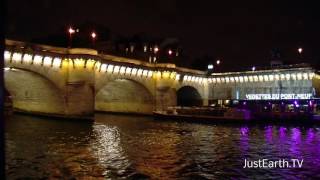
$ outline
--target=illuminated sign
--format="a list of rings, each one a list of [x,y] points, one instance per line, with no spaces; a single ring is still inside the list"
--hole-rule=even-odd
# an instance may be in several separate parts
[[[251,100],[262,100],[279,99],[309,99],[313,96],[312,95],[311,93],[307,93],[303,94],[246,94],[246,99]]]

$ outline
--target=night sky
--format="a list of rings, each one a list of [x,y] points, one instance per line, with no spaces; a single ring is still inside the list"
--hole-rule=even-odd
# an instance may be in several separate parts
[[[208,55],[222,60],[222,65],[227,69],[233,69],[240,65],[244,67],[267,65],[271,57],[271,49],[278,48],[284,60],[289,63],[297,63],[301,62],[318,63],[320,59],[320,16],[315,1],[285,1],[281,0],[275,1],[271,0],[267,1],[258,0],[252,1],[231,1],[225,0],[213,1],[159,0],[93,0],[89,1],[69,0],[9,0],[7,10],[7,38],[18,40],[29,40],[59,31],[61,27],[70,24],[76,25],[89,21],[105,25],[113,32],[125,35],[131,35],[142,32],[158,37],[178,37],[186,53],[193,58]],[[298,57],[297,47],[304,47],[303,57]]]

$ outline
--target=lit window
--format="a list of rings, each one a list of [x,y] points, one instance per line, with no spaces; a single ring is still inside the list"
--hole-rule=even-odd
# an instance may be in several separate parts
[[[176,74],[175,80],[179,81],[180,79],[180,74]]]
[[[79,68],[80,68],[84,67],[85,61],[82,59],[74,59],[75,66]]]
[[[221,81],[221,79],[219,78],[217,78],[217,83],[220,83]]]
[[[230,80],[229,77],[226,77],[225,79],[226,83],[229,83]]]
[[[275,76],[276,81],[277,80],[281,79],[280,78],[280,77],[277,73]]]
[[[10,60],[11,52],[7,51],[4,52],[4,57],[6,61]]]
[[[168,71],[164,71],[163,73],[162,71],[162,77],[165,78],[169,78],[170,74]]]
[[[148,70],[143,70],[143,76],[146,76],[147,78],[148,74]]]
[[[129,75],[130,75],[132,68],[128,67],[126,69],[126,74]]]
[[[239,80],[242,84],[243,80],[243,77],[241,77],[243,76],[239,77]]]
[[[138,69],[137,74],[137,76],[141,76],[143,72],[143,70],[142,69]]]
[[[306,80],[308,79],[308,73],[303,73],[303,77],[305,81]]]
[[[234,77],[230,77],[230,81],[233,82],[235,81]]]
[[[263,82],[263,76],[261,75],[259,75],[259,81],[262,82]]]
[[[283,74],[280,75],[281,80],[285,80],[285,75]]]
[[[170,77],[170,79],[174,79],[176,74],[175,72],[171,72]]]
[[[130,52],[132,53],[134,50],[134,46],[132,45],[130,45]]]
[[[159,70],[156,74],[156,78],[160,79],[161,77],[161,72]]]
[[[235,82],[238,82],[239,81],[239,77],[235,77]]]
[[[95,69],[98,70],[100,70],[101,64],[98,60],[95,65]]]
[[[96,61],[92,59],[88,59],[86,62],[86,68],[91,70],[92,69],[94,68],[94,63],[95,65]]]
[[[254,76],[254,81],[257,82],[259,81],[259,79],[257,75]]]
[[[113,74],[114,73],[119,73],[120,67],[118,66],[114,66]]]
[[[248,76],[244,76],[244,81],[247,82],[248,82]]]
[[[108,73],[112,73],[114,68],[114,65],[108,65],[107,70]]]
[[[183,81],[187,81],[188,77],[186,74],[183,78]]]
[[[148,51],[147,50],[147,46],[145,44],[144,48],[144,52]]]
[[[302,74],[300,73],[297,74],[297,79],[300,80],[302,79]]]
[[[120,69],[120,74],[123,75],[125,73],[126,67],[124,66],[123,65]]]
[[[272,81],[274,80],[274,75],[270,74],[269,76],[269,80]]]
[[[53,61],[53,67],[58,68],[61,66],[61,58],[55,57]],[[25,60],[24,61],[25,63]]]
[[[32,55],[28,54],[24,54],[23,59],[23,63],[27,64],[31,64],[32,59]],[[60,61],[61,63],[61,58]],[[59,65],[60,67],[60,64]]]
[[[52,58],[47,56],[47,57],[44,58],[44,66],[51,66],[52,60]]]
[[[37,56],[34,56],[33,64],[41,64],[42,63],[42,59],[43,57],[39,55],[35,55]]]
[[[135,69],[134,67],[131,72],[131,75],[134,76],[136,75],[137,71],[136,67]]]
[[[253,79],[253,76],[249,76],[249,81],[251,82],[255,81]]]
[[[312,80],[314,76],[314,73],[309,73],[309,79]]]
[[[17,63],[17,62],[21,61],[22,55],[21,53],[14,53],[12,57],[12,60]]]
[[[290,74],[286,74],[286,80],[290,80]]]
[[[107,64],[102,64],[101,67],[101,72],[105,72],[107,69]]]
[[[269,81],[268,75],[264,75],[264,81]]]
[[[148,71],[148,76],[150,79],[153,75],[153,71]]]
[[[190,76],[188,76],[187,81],[191,81],[192,79],[192,77]]]
[[[293,80],[296,80],[296,74],[292,73],[291,76]]]
[[[214,77],[212,80],[213,83],[216,83],[217,81],[216,77],[215,79]]]

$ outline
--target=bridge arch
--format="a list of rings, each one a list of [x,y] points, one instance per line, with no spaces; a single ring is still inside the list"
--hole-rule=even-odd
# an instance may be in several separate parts
[[[179,90],[178,88],[177,95],[177,105],[180,106],[202,106],[203,104],[203,98],[202,98],[200,93],[199,92],[195,87],[190,86],[186,85],[188,86],[182,86]]]
[[[95,110],[100,111],[109,112],[130,113],[147,114],[151,114],[154,108],[153,102],[154,98],[152,94],[146,86],[137,81],[131,79],[123,78],[116,78],[106,83],[101,88],[96,91],[95,102]]]
[[[38,73],[22,69],[18,69],[12,68],[10,69],[6,68],[4,72],[5,82],[5,88],[11,96],[12,104],[14,109],[19,111],[36,113],[47,114],[64,114],[64,98],[63,93],[52,81]]]

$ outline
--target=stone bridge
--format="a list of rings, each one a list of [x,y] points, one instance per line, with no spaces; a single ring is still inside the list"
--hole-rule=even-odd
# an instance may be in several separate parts
[[[132,59],[102,54],[98,54],[97,51],[90,49],[69,49],[40,45],[31,44],[17,41],[6,40],[6,50],[4,54],[5,64],[5,88],[10,94],[12,99],[14,110],[34,114],[73,118],[84,118],[91,117],[95,111],[127,113],[150,114],[155,110],[163,110],[170,106],[183,105],[184,102],[188,105],[208,105],[208,82],[204,72],[183,68],[177,67],[173,64],[154,64]]]
[[[206,72],[178,67],[173,64],[150,63],[132,59],[97,53],[97,51],[90,49],[68,49],[7,40],[4,56],[5,62],[5,88],[12,98],[13,106],[15,110],[29,113],[72,118],[84,118],[91,117],[95,111],[123,113],[151,114],[156,110],[164,110],[171,106],[198,106],[211,104],[223,104],[233,100],[302,99],[308,99],[319,98],[320,90],[320,76],[318,71],[308,66],[290,66],[286,68],[252,71],[217,73],[206,76]]]

